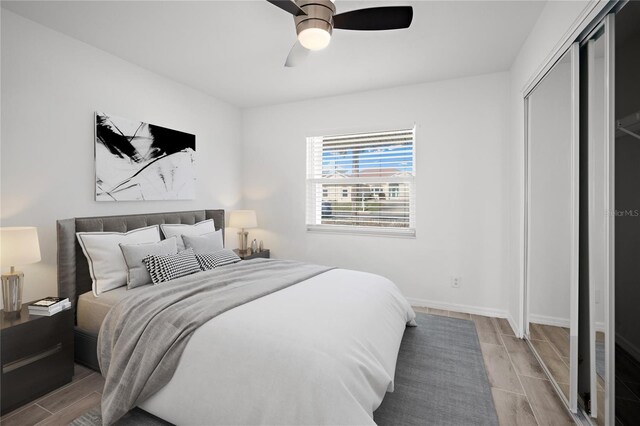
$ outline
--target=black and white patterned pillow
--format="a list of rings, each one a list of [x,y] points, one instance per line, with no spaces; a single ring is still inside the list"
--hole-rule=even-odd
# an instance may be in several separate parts
[[[154,284],[169,281],[174,279],[201,271],[199,264],[192,249],[188,249],[173,255],[156,255],[148,256],[143,260],[148,270]]]
[[[224,249],[211,253],[195,255],[200,267],[204,271],[227,265],[236,263],[242,260],[231,250],[227,249]]]

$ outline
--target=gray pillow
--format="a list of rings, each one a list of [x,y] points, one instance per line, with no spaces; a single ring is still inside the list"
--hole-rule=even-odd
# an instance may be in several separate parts
[[[173,255],[178,253],[177,246],[177,237],[174,236],[156,243],[126,244],[119,244],[127,267],[127,288],[131,289],[152,283],[152,279],[143,260],[149,256],[155,255],[156,256]]]
[[[214,232],[205,234],[198,236],[194,236],[182,235],[182,239],[186,248],[192,248],[195,254],[213,253],[223,249],[222,230],[219,230]]]

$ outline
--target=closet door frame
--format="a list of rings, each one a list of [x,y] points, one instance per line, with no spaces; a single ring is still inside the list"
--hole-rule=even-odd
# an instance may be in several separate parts
[[[595,132],[591,115],[595,107],[595,42],[596,36],[588,38],[585,42],[587,53],[587,64],[588,94],[587,98],[588,124],[588,181],[589,203],[588,213],[589,219],[589,232],[595,224],[598,213],[594,204],[596,179],[595,170],[596,153],[594,137]],[[595,274],[594,267],[595,262],[590,259],[589,264],[589,332],[590,387],[591,391],[590,414],[592,418],[597,418],[598,413],[597,382],[597,362],[595,334],[596,314],[596,287],[594,278]],[[590,231],[588,237],[589,258],[597,251],[591,233]],[[598,33],[604,24],[598,26],[594,32]],[[599,37],[605,37],[604,33]]]
[[[579,297],[579,213],[580,202],[579,198],[580,188],[580,148],[580,70],[579,43],[574,43],[571,48],[572,64],[572,117],[571,164],[572,186],[571,193],[572,215],[572,224],[570,294],[570,374],[569,407],[573,413],[577,413],[578,379],[578,349]]]
[[[588,53],[588,84],[589,88],[588,111],[594,110],[593,87],[594,65],[593,40],[600,31],[604,42],[604,128],[604,148],[601,152],[604,156],[604,166],[603,181],[605,210],[604,225],[605,258],[603,263],[604,289],[603,299],[604,309],[605,347],[604,407],[605,413],[605,425],[615,425],[615,128],[615,13],[610,13],[586,36],[581,45],[587,45]],[[597,404],[596,335],[595,307],[597,283],[593,280],[594,274],[590,273],[589,283],[590,313],[590,326],[592,330],[590,334],[591,406],[591,417],[595,418],[601,408]],[[593,132],[589,131],[589,186],[590,194],[597,178],[593,172],[591,165],[597,152],[593,148]],[[590,204],[589,217],[597,217],[598,213]],[[591,240],[588,244],[593,248]],[[589,261],[590,269],[593,262]],[[594,251],[590,249],[590,255]]]
[[[605,329],[607,334],[605,338],[605,368],[607,376],[605,382],[605,425],[615,425],[615,131],[616,127],[615,110],[615,13],[610,13],[604,20],[605,54],[605,124],[606,128],[605,137],[605,180],[604,184],[606,208],[607,213],[605,217],[605,240],[608,244],[605,261],[605,289],[604,301],[605,307]]]
[[[558,57],[555,63],[547,71],[546,76],[565,55],[569,55],[571,60],[571,187],[571,251],[570,260],[571,264],[570,285],[570,388],[568,401],[561,397],[571,412],[577,413],[578,357],[578,296],[579,276],[578,272],[579,252],[579,138],[580,78],[579,43],[571,43],[568,50]],[[553,377],[538,355],[530,341],[529,318],[530,284],[530,257],[529,244],[531,232],[530,226],[531,200],[531,131],[529,123],[530,114],[529,97],[535,90],[537,83],[525,95],[525,211],[524,220],[525,224],[524,249],[525,258],[524,263],[524,278],[525,302],[523,306],[524,318],[524,336],[548,377]],[[563,394],[557,383],[553,380],[550,380],[559,395]],[[545,81],[543,76],[538,83]]]

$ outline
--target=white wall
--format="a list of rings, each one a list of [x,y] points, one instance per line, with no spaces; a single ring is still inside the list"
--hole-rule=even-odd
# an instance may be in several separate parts
[[[506,211],[507,222],[504,236],[505,242],[504,260],[505,264],[503,281],[508,289],[508,310],[517,322],[520,334],[523,328],[522,315],[522,286],[523,267],[524,191],[524,112],[523,91],[526,85],[544,63],[556,46],[560,44],[577,22],[585,9],[592,6],[589,1],[549,1],[543,10],[537,22],[515,60],[510,72],[510,88],[509,115],[511,128],[509,149],[505,152],[504,171],[506,184],[504,198],[509,201]]]
[[[1,128],[1,205],[0,214],[2,226],[38,226],[42,256],[42,262],[21,268],[25,273],[24,301],[57,294],[55,220],[77,216],[127,214],[212,208],[232,208],[238,205],[241,197],[240,148],[241,115],[237,108],[126,62],[95,48],[2,9]],[[98,110],[197,134],[197,197],[195,201],[98,203],[94,201],[94,113]],[[229,241],[234,248],[237,240],[232,236]]]
[[[243,114],[244,207],[256,209],[260,226],[270,232],[255,231],[249,237],[263,239],[275,257],[299,259],[378,273],[392,279],[414,303],[445,307],[460,305],[459,309],[504,314],[507,307],[507,290],[502,283],[503,253],[503,225],[506,209],[502,188],[504,152],[507,132],[508,73],[499,73],[474,77],[245,110]],[[416,239],[309,233],[305,227],[305,209],[306,137],[344,132],[401,128],[417,124],[416,136],[417,200],[417,235]],[[452,289],[450,279],[453,275],[462,277],[462,288]]]

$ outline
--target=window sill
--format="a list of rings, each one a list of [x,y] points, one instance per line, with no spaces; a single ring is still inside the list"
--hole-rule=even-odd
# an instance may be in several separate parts
[[[306,225],[307,232],[337,234],[358,235],[379,236],[388,237],[411,238],[416,238],[416,232],[415,228],[391,228],[373,227],[355,226],[333,225]]]

